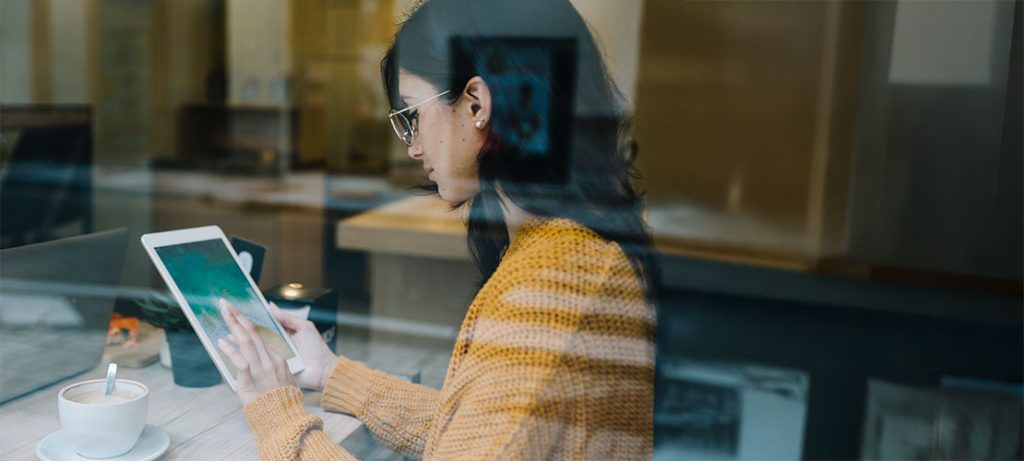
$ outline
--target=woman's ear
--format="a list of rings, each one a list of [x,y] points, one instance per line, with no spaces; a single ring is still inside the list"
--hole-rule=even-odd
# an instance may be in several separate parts
[[[475,127],[482,129],[490,122],[490,118],[492,106],[491,94],[489,88],[484,80],[478,76],[474,76],[466,84],[463,95],[468,102],[466,109],[466,113],[471,119]]]

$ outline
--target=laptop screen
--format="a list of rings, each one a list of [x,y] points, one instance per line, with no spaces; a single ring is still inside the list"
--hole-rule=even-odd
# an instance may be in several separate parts
[[[108,326],[118,291],[127,240],[126,229],[109,231],[8,249],[0,251],[0,402],[7,401],[73,375],[95,368],[102,358]]]

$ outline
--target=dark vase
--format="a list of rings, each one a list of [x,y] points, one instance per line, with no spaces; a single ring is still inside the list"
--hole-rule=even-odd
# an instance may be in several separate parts
[[[174,383],[186,387],[209,387],[220,383],[222,378],[218,370],[193,329],[183,329],[166,331],[166,337],[169,345]]]

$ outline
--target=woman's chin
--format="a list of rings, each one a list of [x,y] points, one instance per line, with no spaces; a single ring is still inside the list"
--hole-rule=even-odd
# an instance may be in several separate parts
[[[452,193],[443,189],[438,188],[438,193],[441,199],[453,205],[460,202],[454,197]]]
[[[472,194],[467,194],[462,191],[456,191],[445,187],[441,184],[437,182],[438,188],[438,195],[445,201],[454,206],[462,203],[473,197]]]

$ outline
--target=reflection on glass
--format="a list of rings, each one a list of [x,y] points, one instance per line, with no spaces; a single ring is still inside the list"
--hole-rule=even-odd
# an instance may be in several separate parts
[[[401,109],[396,80],[381,91],[381,65],[396,32],[419,3],[411,0],[345,0],[47,1],[7,0],[0,18],[0,258],[0,401],[96,364],[116,295],[119,315],[137,317],[129,292],[164,288],[141,249],[129,244],[121,267],[120,250],[75,257],[55,251],[73,244],[65,238],[126,226],[130,243],[143,233],[213,224],[268,247],[261,289],[290,283],[337,292],[338,352],[395,375],[418,376],[433,389],[442,386],[472,297],[509,250],[498,192],[518,195],[534,207],[553,211],[584,190],[601,200],[564,207],[591,228],[607,235],[641,235],[648,225],[661,272],[657,324],[670,326],[657,338],[659,378],[671,383],[654,418],[666,431],[653,456],[693,453],[724,459],[748,457],[752,445],[783,458],[911,457],[961,444],[959,436],[935,439],[925,429],[937,421],[975,429],[967,439],[982,440],[983,415],[951,409],[934,418],[914,409],[956,404],[936,378],[952,372],[1012,386],[1021,382],[1022,191],[1020,2],[994,0],[931,2],[720,2],[576,0],[539,5],[512,32],[496,27],[501,21],[459,23],[434,45],[440,55],[481,55],[476,67],[452,68],[447,61],[403,62],[402,50],[429,44],[426,40],[396,41],[397,60],[450,92],[417,110],[409,125],[424,122],[427,106],[444,107],[463,93],[451,75],[479,74],[500,96],[482,128],[499,132],[500,154],[520,154],[516,181],[486,182],[502,171],[482,156],[483,195],[452,211],[451,203],[409,191],[417,184],[471,190],[474,180],[433,181],[387,120],[388,109]],[[748,397],[760,389],[736,368],[762,367],[792,371],[792,383],[845,397],[820,402],[809,391],[765,393],[777,406],[750,407]],[[552,35],[522,32],[559,19],[554,5],[571,5],[595,40],[592,48],[561,29]],[[589,181],[623,161],[641,174],[622,183]],[[994,431],[988,451],[948,451],[981,458],[1020,441]],[[754,423],[776,413],[792,416],[785,432]],[[617,201],[624,183],[635,184],[642,201]],[[446,23],[438,19],[420,31],[433,38]],[[635,207],[644,220],[622,228]],[[28,354],[47,346],[60,354]],[[587,218],[591,208],[613,211]],[[450,153],[450,143],[427,152]]]
[[[96,366],[101,358],[107,337],[107,328],[117,295],[127,235],[122,229],[8,249],[0,250],[0,390],[0,401],[5,401]]]

